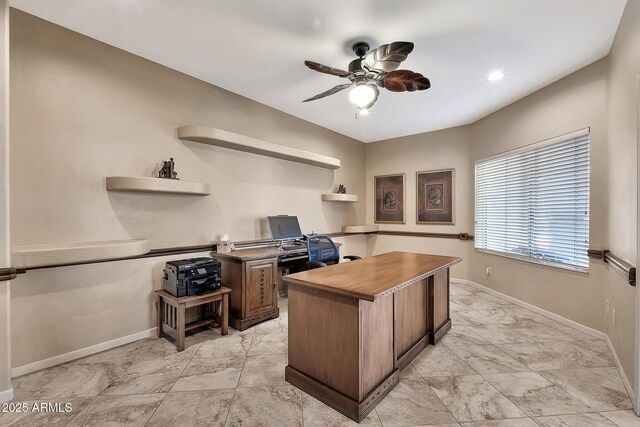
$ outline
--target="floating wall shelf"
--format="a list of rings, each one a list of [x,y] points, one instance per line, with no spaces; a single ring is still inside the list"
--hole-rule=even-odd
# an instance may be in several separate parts
[[[363,225],[359,226],[355,225],[357,226],[343,226],[342,228],[342,232],[345,233],[366,233],[375,232],[379,231],[379,226],[377,225]]]
[[[121,258],[146,254],[151,250],[147,239],[134,239],[132,240],[120,240],[59,244],[27,245],[11,247],[12,263],[20,268],[49,266]]]
[[[358,200],[358,195],[350,194],[329,193],[325,194],[322,194],[322,201],[343,202],[357,202]]]
[[[106,181],[107,191],[141,192],[179,194],[184,194],[204,196],[210,194],[210,187],[208,183],[201,183],[170,179],[147,177],[107,177]]]
[[[184,140],[212,145],[225,148],[297,162],[317,166],[328,169],[337,169],[342,165],[339,159],[334,158],[298,149],[223,130],[211,127],[199,126],[184,126],[177,129],[178,138]]]

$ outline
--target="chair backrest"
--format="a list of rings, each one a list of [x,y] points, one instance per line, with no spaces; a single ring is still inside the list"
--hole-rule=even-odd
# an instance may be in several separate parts
[[[315,236],[310,236],[307,241],[307,245],[309,262],[318,261],[328,264],[337,263],[339,262],[339,252],[337,247],[333,241],[327,236],[317,235]]]

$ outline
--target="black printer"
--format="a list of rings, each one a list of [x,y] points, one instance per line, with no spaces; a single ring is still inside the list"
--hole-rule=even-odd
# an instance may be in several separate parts
[[[208,258],[192,258],[167,262],[164,270],[163,285],[163,289],[167,292],[177,297],[190,296],[212,292],[221,289],[221,265],[219,261]]]

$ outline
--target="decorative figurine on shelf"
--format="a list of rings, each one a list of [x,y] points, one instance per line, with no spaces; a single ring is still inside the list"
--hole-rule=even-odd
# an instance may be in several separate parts
[[[343,184],[340,184],[337,191],[338,194],[346,194],[347,191],[346,188]]]
[[[163,165],[161,169],[160,169],[158,173],[158,177],[161,178],[179,180],[179,178],[177,178],[177,172],[174,170],[175,166],[174,159],[172,158],[171,157],[169,161],[163,161]]]

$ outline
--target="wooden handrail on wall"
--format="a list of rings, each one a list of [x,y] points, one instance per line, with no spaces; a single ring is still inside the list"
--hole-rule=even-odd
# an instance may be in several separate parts
[[[7,281],[15,279],[17,276],[17,271],[14,267],[11,267],[7,268],[0,268],[0,281]]]
[[[210,244],[206,245],[188,246],[152,249],[146,254],[117,258],[104,259],[42,266],[33,266],[22,268],[16,268],[0,269],[0,281],[3,281],[15,279],[17,274],[23,274],[31,270],[65,267],[110,262],[131,260],[173,255],[208,251],[215,252],[216,245]],[[373,234],[416,237],[445,238],[450,239],[458,239],[462,241],[473,240],[473,236],[466,233],[461,233],[457,234],[451,233],[408,232],[397,231],[378,231],[369,233],[344,233],[340,232],[323,234],[332,237],[339,237],[352,236],[358,234]],[[234,242],[237,245],[247,245],[257,243],[262,243],[271,241],[271,239],[257,240]]]
[[[636,286],[636,267],[635,267],[624,260],[613,254],[608,250],[600,250],[588,249],[588,257],[600,259],[604,262],[611,264],[615,269],[624,275],[628,282],[632,286]]]
[[[474,240],[474,236],[467,233],[443,233],[421,232],[414,232],[392,231],[381,230],[371,234],[388,235],[402,236],[415,237],[425,237],[438,238],[457,239],[463,241]]]
[[[23,268],[15,268],[17,274],[23,274],[31,270],[45,269],[54,268],[74,266],[85,265],[100,263],[131,260],[181,254],[185,254],[199,252],[212,251],[215,246],[211,244],[206,245],[187,246],[166,248],[151,249],[148,253],[144,254],[117,258],[110,258],[94,260],[69,263],[64,263],[52,265],[38,266],[31,266]]]
[[[385,230],[376,231],[359,233],[345,233],[343,232],[327,233],[322,234],[331,237],[342,237],[360,234],[372,235],[376,234],[381,235],[390,235],[397,236],[416,237],[443,238],[452,239],[458,239],[462,241],[474,241],[474,236],[467,233],[442,233],[420,232],[389,231]]]
[[[7,281],[15,279],[18,274],[23,274],[30,270],[54,268],[81,265],[148,258],[189,253],[211,251],[215,251],[215,245],[209,244],[207,245],[188,246],[152,249],[145,254],[121,258],[96,260],[47,266],[37,266],[22,268],[0,268],[0,281]],[[600,250],[588,249],[588,257],[600,259],[604,262],[611,264],[615,269],[623,274],[631,286],[636,286],[636,267],[613,254],[608,250]],[[450,233],[411,232],[395,231],[385,231],[387,230],[360,234],[375,234],[414,237],[423,237],[457,239],[464,241],[473,241],[475,236],[465,233],[458,234]],[[347,233],[337,232],[335,233],[325,233],[331,237],[341,237],[354,235],[359,233]],[[258,243],[267,241],[269,240],[254,240],[250,241],[235,242],[241,244]]]

